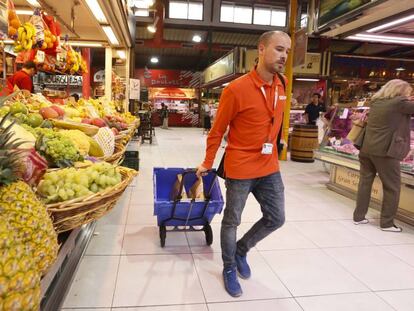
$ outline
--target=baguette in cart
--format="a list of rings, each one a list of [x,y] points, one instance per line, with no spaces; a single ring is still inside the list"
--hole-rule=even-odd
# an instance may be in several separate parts
[[[215,214],[220,213],[223,208],[224,202],[216,172],[214,170],[209,171],[207,175],[202,177],[203,193],[204,199],[198,199],[194,197],[186,198],[184,195],[198,180],[195,169],[173,168],[154,168],[153,174],[154,190],[154,213],[157,217],[157,223],[159,227],[160,243],[163,248],[165,245],[167,231],[204,231],[207,245],[211,245],[213,241],[213,234],[210,224]],[[176,187],[176,191],[171,191]],[[180,176],[179,180],[176,176]]]

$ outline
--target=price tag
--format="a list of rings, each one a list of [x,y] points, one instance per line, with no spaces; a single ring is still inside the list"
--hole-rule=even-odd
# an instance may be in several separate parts
[[[44,51],[38,50],[36,54],[36,63],[41,64],[39,63],[44,63],[45,59],[45,53]]]

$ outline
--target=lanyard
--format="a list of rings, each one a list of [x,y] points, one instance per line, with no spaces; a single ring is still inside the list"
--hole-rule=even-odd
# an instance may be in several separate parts
[[[270,142],[271,140],[271,133],[273,128],[276,111],[278,96],[278,87],[276,84],[275,90],[273,108],[273,112],[270,111],[267,101],[267,98],[265,90],[263,86],[261,87],[261,91],[265,99],[267,111],[271,112],[272,117],[270,127],[269,133],[268,137],[267,142]]]

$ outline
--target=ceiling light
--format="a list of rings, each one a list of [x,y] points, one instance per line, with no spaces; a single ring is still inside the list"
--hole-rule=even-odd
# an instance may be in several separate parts
[[[7,40],[2,40],[4,44],[14,44],[15,42],[16,41],[9,39],[5,39]]]
[[[414,45],[414,41],[401,40],[397,39],[376,38],[370,37],[354,36],[350,36],[345,39],[361,41],[379,42],[386,43],[403,44]]]
[[[310,78],[295,78],[296,81],[303,81],[314,82],[318,82],[319,80],[320,79]]]
[[[152,33],[155,33],[156,31],[156,27],[153,25],[148,25],[147,28],[148,31]]]
[[[200,35],[194,35],[192,39],[192,41],[197,42],[197,43],[201,42],[202,39]]]
[[[97,20],[101,23],[107,23],[106,17],[105,16],[100,6],[97,1],[98,0],[86,0],[86,2],[90,9],[93,14]]]
[[[25,0],[31,5],[37,7],[41,7],[41,6],[38,2],[37,0]]]
[[[394,70],[398,71],[405,71],[406,69],[402,67],[399,67]]]
[[[375,27],[371,29],[367,30],[367,32],[371,33],[380,30],[391,27],[392,26],[403,23],[407,21],[413,20],[414,19],[414,15],[410,15],[403,18],[398,19],[388,23],[384,24],[380,26]]]
[[[69,45],[73,46],[86,47],[102,47],[103,45],[102,43],[96,42],[91,42],[83,41],[85,42],[77,41],[71,41],[70,40]]]
[[[124,50],[119,50],[118,49],[117,54],[120,59],[126,59],[126,54]]]
[[[159,61],[160,60],[156,57],[153,57],[150,59],[151,63],[158,63]]]
[[[33,15],[34,11],[29,9],[16,9],[16,14],[19,15]]]
[[[115,45],[119,45],[119,42],[114,33],[111,27],[109,26],[102,26],[103,29],[106,34],[106,35],[111,43],[111,44]]]
[[[354,35],[358,37],[371,38],[387,39],[394,40],[401,40],[405,41],[414,42],[414,38],[406,37],[393,36],[381,35],[377,35],[365,34],[362,33]]]
[[[222,86],[224,87],[230,84],[230,82],[226,82],[228,83],[223,83]]]

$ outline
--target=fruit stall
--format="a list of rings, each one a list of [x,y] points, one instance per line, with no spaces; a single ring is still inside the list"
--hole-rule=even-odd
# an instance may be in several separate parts
[[[1,268],[0,305],[5,310],[37,310],[42,296],[47,294],[48,286],[41,290],[42,281],[51,284],[53,278],[45,276],[51,271],[58,272],[61,268],[60,264],[62,252],[67,256],[68,246],[67,241],[86,243],[85,236],[93,227],[94,221],[109,212],[136,175],[136,171],[120,165],[128,143],[139,125],[139,120],[130,114],[117,112],[114,103],[105,99],[69,101],[64,105],[52,104],[45,96],[38,94],[34,95],[17,91],[7,97],[3,97],[0,103],[0,189],[0,246],[2,255],[0,261]],[[71,252],[80,256],[79,249],[70,247]]]

